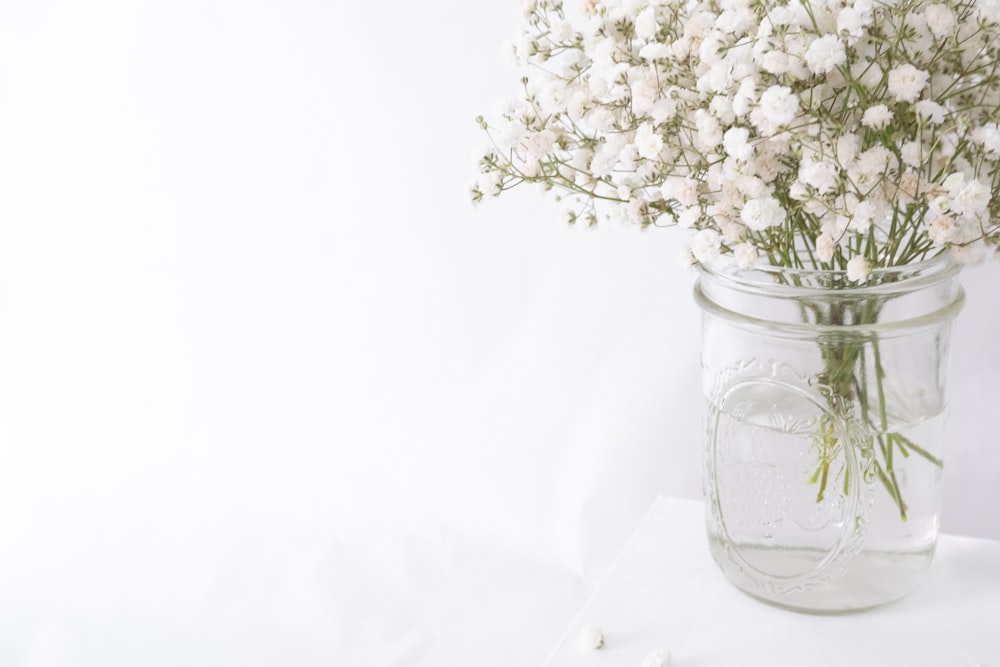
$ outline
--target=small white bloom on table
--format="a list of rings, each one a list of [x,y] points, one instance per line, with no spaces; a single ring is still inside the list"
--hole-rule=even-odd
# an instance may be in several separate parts
[[[669,667],[671,664],[671,656],[669,652],[661,649],[650,653],[644,658],[641,667]]]
[[[602,648],[605,642],[603,631],[598,626],[587,626],[582,629],[579,638],[581,647],[588,650],[596,650]]]

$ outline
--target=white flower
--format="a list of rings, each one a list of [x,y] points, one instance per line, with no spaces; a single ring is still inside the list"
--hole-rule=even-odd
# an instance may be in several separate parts
[[[583,121],[585,113],[592,102],[592,98],[586,91],[581,89],[575,92],[572,97],[566,105],[567,111],[571,119],[578,123]]]
[[[893,115],[887,105],[883,104],[879,104],[868,108],[864,113],[862,119],[862,125],[874,129],[881,129],[885,127],[892,121]]]
[[[950,241],[956,232],[957,227],[953,219],[949,216],[945,215],[941,215],[932,220],[927,229],[927,234],[931,241],[937,246],[942,246]]]
[[[523,175],[528,178],[533,178],[538,176],[541,172],[541,162],[536,158],[529,156],[526,159],[520,170]]]
[[[718,232],[712,229],[701,229],[692,236],[689,246],[691,252],[698,261],[702,263],[707,263],[716,258],[719,254],[721,243],[721,238]]]
[[[479,175],[476,186],[479,192],[486,196],[495,197],[499,196],[502,190],[502,173],[498,171],[490,171]]]
[[[707,70],[698,80],[696,86],[698,92],[705,95],[716,94],[722,94],[729,88],[732,69],[727,62],[718,63]]]
[[[619,170],[632,171],[635,169],[635,161],[639,158],[638,153],[634,144],[626,144],[617,155],[618,165]]]
[[[940,39],[944,39],[952,35],[955,27],[955,18],[953,13],[947,6],[939,4],[933,4],[926,7],[924,14],[926,20],[927,26],[936,38]]]
[[[742,241],[746,234],[747,228],[743,224],[721,217],[716,219],[721,231],[723,241],[728,245],[732,246]]]
[[[716,95],[712,100],[709,105],[710,112],[724,125],[732,125],[736,120],[732,105],[732,99],[724,95]]]
[[[671,656],[669,652],[661,649],[650,653],[646,655],[641,664],[641,667],[670,667],[671,663]]]
[[[503,122],[498,126],[497,139],[499,145],[505,149],[509,149],[519,144],[521,140],[526,134],[526,129],[523,123],[517,120]]]
[[[533,132],[528,134],[523,141],[523,143],[529,155],[542,160],[550,154],[555,144],[557,137],[555,133],[548,129],[537,132]]]
[[[611,174],[616,161],[616,151],[609,150],[605,147],[595,153],[589,166],[590,173],[596,178],[603,178]]]
[[[810,70],[815,74],[826,74],[845,63],[847,58],[843,42],[836,35],[824,35],[811,43],[805,54],[805,61]]]
[[[750,120],[764,136],[772,136],[794,119],[799,107],[799,100],[789,87],[774,85],[765,90],[761,97],[758,105],[750,114]]]
[[[914,141],[907,141],[900,148],[900,154],[904,164],[915,168],[921,166],[923,159],[923,146],[920,142]]]
[[[783,74],[791,70],[792,64],[790,56],[784,52],[778,51],[768,51],[758,56],[758,61],[762,69],[772,74],[778,75]]]
[[[960,172],[954,172],[949,175],[941,184],[945,189],[953,200],[966,185],[966,179],[964,174]]]
[[[770,197],[748,200],[740,213],[740,217],[743,222],[750,230],[759,231],[782,224],[786,217],[786,212],[777,199]]]
[[[936,125],[943,123],[946,115],[946,109],[940,105],[930,100],[919,100],[915,106],[917,114],[926,122]]]
[[[929,78],[928,72],[919,69],[910,64],[904,64],[891,69],[888,76],[888,91],[896,100],[904,102],[914,102],[919,97]]]
[[[754,25],[756,18],[752,11],[745,7],[738,7],[740,8],[726,9],[720,14],[715,23],[715,27],[725,33],[733,35],[738,35],[743,33]]]
[[[695,121],[697,129],[698,148],[702,150],[709,151],[715,148],[722,142],[723,136],[722,130],[717,120],[706,111],[702,109],[698,109],[695,114]]]
[[[642,39],[649,39],[653,38],[657,30],[657,22],[655,8],[649,6],[637,16],[634,23],[635,34]]]
[[[866,282],[871,272],[871,268],[865,257],[859,255],[852,258],[847,264],[847,278],[852,281],[857,282]]]
[[[822,262],[830,262],[832,259],[837,246],[837,241],[830,231],[824,231],[816,238],[816,257]]]
[[[537,97],[539,104],[547,116],[565,110],[568,99],[568,90],[563,82],[559,80],[554,80],[544,87],[539,93]]]
[[[637,130],[635,138],[635,145],[638,152],[639,156],[648,159],[653,159],[658,156],[663,147],[663,139],[653,128],[651,124],[647,123],[643,123]]]
[[[702,212],[700,208],[696,206],[692,206],[685,209],[678,214],[677,221],[678,226],[687,229],[691,228],[702,218]]]
[[[952,246],[952,257],[961,264],[970,265],[975,265],[981,263],[985,257],[984,249],[981,243],[967,245],[956,245]]]
[[[704,38],[699,48],[699,57],[702,63],[709,65],[716,65],[723,62],[723,49],[726,43],[722,34],[717,31],[713,30]]]
[[[647,209],[645,200],[638,197],[633,197],[627,202],[626,215],[627,219],[632,222],[640,222],[642,219]]]
[[[845,167],[853,163],[859,152],[861,147],[861,138],[855,134],[846,134],[838,137],[836,147],[836,156],[840,165]]]
[[[672,98],[661,98],[655,102],[649,113],[655,123],[662,123],[673,118],[677,112],[677,104]]]
[[[571,22],[566,20],[560,20],[552,24],[551,31],[551,35],[552,39],[558,42],[568,42],[572,40],[576,32]]]
[[[950,210],[950,203],[948,197],[942,195],[934,197],[928,202],[928,211],[933,214],[942,215],[946,213]]]
[[[987,216],[992,193],[990,187],[977,180],[973,180],[965,184],[955,195],[950,208],[961,215],[971,219],[976,218],[981,219]]]
[[[597,107],[589,112],[585,117],[585,121],[596,130],[602,132],[610,132],[615,129],[616,119],[612,111],[604,107]]]
[[[843,33],[852,38],[860,38],[864,32],[865,22],[863,14],[854,7],[846,7],[839,12],[837,19],[837,33]]]
[[[750,243],[745,242],[739,244],[734,247],[733,252],[736,263],[741,268],[748,269],[754,266],[758,258],[758,252],[756,247]]]
[[[767,18],[774,26],[792,25],[796,23],[796,17],[791,7],[786,5],[779,5],[773,7],[768,13]]]
[[[723,138],[723,145],[724,149],[728,155],[739,161],[746,162],[752,157],[753,151],[753,146],[748,143],[750,133],[748,129],[737,127],[732,127],[725,132]]]
[[[996,123],[988,123],[980,127],[976,127],[971,133],[971,138],[972,142],[983,147],[987,154],[992,159],[1000,158],[1000,129]]]
[[[683,206],[687,207],[691,207],[698,203],[698,181],[690,178],[670,177],[661,185],[661,193],[665,200],[675,200]]]
[[[837,188],[839,171],[836,164],[826,159],[803,161],[800,165],[798,177],[801,182],[812,187],[821,194],[827,194]]]
[[[982,65],[992,45],[1000,44],[1000,0],[977,0],[968,7],[945,0],[811,0],[804,2],[637,0],[582,0],[584,21],[563,14],[563,0],[517,0],[528,14],[527,27],[505,51],[522,65],[546,63],[524,77],[523,93],[498,111],[500,123],[477,119],[493,147],[470,194],[479,202],[526,181],[569,197],[588,222],[600,219],[668,223],[692,229],[688,253],[695,262],[726,252],[738,266],[751,266],[778,239],[758,233],[778,226],[815,247],[812,259],[829,267],[863,253],[874,266],[932,255],[935,248],[955,248],[956,256],[971,262],[1000,246],[1000,221],[994,213],[1000,188],[994,177],[1000,169],[1000,71]],[[862,258],[853,258],[852,279],[868,275]]]
[[[663,59],[669,57],[671,53],[671,49],[666,44],[655,42],[650,42],[641,48],[639,52],[640,57],[647,60],[652,60]]]
[[[877,208],[876,204],[869,200],[858,203],[854,210],[853,215],[849,224],[849,230],[862,233],[866,232],[873,223],[877,214]]]
[[[862,181],[881,175],[890,169],[891,163],[893,156],[888,149],[880,145],[876,145],[860,154],[856,160],[851,170],[856,178],[860,176]]]
[[[584,649],[595,650],[602,648],[605,642],[603,631],[599,627],[593,626],[587,626],[582,629],[579,638],[580,644]]]
[[[732,105],[733,112],[738,116],[744,116],[749,113],[756,99],[756,86],[755,81],[751,78],[747,78],[742,81],[735,95],[733,96]]]

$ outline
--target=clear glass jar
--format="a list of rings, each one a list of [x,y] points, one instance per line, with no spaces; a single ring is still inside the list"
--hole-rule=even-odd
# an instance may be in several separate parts
[[[813,612],[838,612],[872,607],[904,596],[924,578],[935,551],[939,522],[950,328],[965,298],[957,278],[959,267],[944,257],[918,264],[875,272],[864,286],[849,282],[844,272],[763,267],[745,271],[730,265],[703,267],[694,294],[703,312],[703,391],[706,398],[705,487],[709,541],[712,555],[731,582],[753,596],[784,607]]]

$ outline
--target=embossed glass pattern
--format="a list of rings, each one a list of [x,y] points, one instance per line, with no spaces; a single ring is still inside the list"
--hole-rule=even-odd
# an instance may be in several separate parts
[[[950,326],[964,299],[954,263],[941,258],[899,269],[876,271],[862,288],[849,282],[843,272],[759,268],[745,271],[732,266],[703,268],[694,294],[703,311],[703,391],[706,398],[705,487],[709,541],[713,557],[734,585],[765,601],[805,611],[834,612],[872,607],[905,595],[919,583],[930,565],[937,539],[943,457],[946,442],[947,368]]]

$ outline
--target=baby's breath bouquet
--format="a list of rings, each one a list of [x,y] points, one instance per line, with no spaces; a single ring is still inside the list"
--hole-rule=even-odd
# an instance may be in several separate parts
[[[770,0],[584,0],[582,21],[570,22],[560,0],[522,1],[529,28],[508,50],[516,61],[530,67],[521,96],[506,107],[497,122],[479,121],[493,142],[479,162],[481,173],[471,192],[477,202],[523,183],[541,183],[572,204],[566,218],[596,224],[603,216],[643,226],[679,226],[691,230],[690,253],[696,263],[731,253],[740,265],[750,267],[761,258],[776,266],[846,269],[852,281],[865,282],[873,268],[903,265],[948,250],[962,263],[980,262],[1000,241],[996,218],[1000,178],[1000,5],[995,1]]]
[[[859,484],[846,469],[835,471],[830,463],[845,452],[867,464],[853,473],[882,486],[900,520],[907,521],[907,501],[897,468],[900,455],[939,468],[941,459],[893,423],[892,369],[885,366],[883,310],[895,298],[885,284],[920,272],[928,259],[950,255],[949,265],[978,263],[997,252],[1000,229],[1000,0],[584,0],[578,12],[569,12],[560,0],[521,0],[528,27],[507,52],[525,71],[521,94],[499,111],[497,120],[476,119],[491,140],[470,193],[476,203],[524,183],[537,183],[567,204],[566,220],[591,225],[609,219],[646,228],[676,226],[689,230],[687,259],[707,271],[721,262],[745,271],[763,271],[780,283],[798,286],[804,271],[827,272],[834,277],[824,286],[843,291],[844,298],[801,302],[801,320],[829,332],[860,325],[859,332],[817,337],[822,369],[807,380],[810,388],[821,386],[829,403],[823,418],[812,427],[815,499],[818,504],[833,490]],[[863,437],[848,437],[837,423],[856,422]]]

